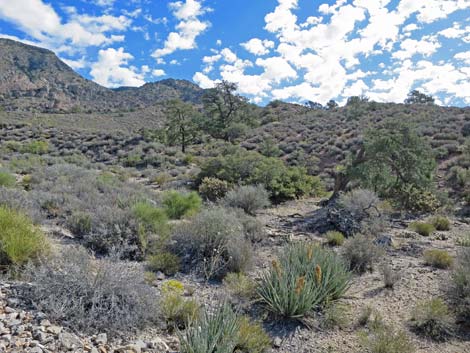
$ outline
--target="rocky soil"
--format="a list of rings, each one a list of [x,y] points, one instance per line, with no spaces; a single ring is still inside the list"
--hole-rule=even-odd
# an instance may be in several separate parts
[[[340,329],[324,329],[314,319],[312,327],[300,325],[285,325],[273,324],[268,326],[278,346],[274,352],[291,353],[332,352],[339,353],[362,352],[357,335],[363,328],[359,327],[357,321],[363,309],[370,307],[387,322],[406,331],[412,339],[418,353],[470,353],[470,325],[464,326],[447,342],[437,343],[413,334],[410,330],[411,313],[416,304],[424,300],[439,297],[445,299],[445,292],[449,277],[449,270],[436,269],[425,265],[422,256],[424,249],[445,249],[454,257],[458,248],[456,244],[457,240],[470,232],[470,225],[467,219],[453,219],[451,231],[436,232],[427,238],[407,229],[409,221],[397,222],[385,233],[392,238],[392,245],[387,247],[383,262],[389,263],[395,272],[399,272],[400,278],[392,290],[384,288],[383,277],[378,264],[372,273],[367,273],[361,276],[354,276],[352,284],[345,298],[341,300],[349,310],[343,314],[348,316],[349,325]],[[288,203],[268,211],[263,217],[270,226],[271,237],[279,236],[291,239],[304,239],[308,237],[314,241],[323,241],[322,238],[302,231],[301,220],[315,209],[315,202],[311,200]]]
[[[72,332],[68,329],[50,322],[45,314],[37,311],[25,309],[19,286],[24,284],[0,282],[0,352],[23,353],[56,353],[69,352],[82,353],[86,352],[93,353],[135,353],[146,352],[153,353],[174,352],[176,348],[176,343],[174,339],[165,339],[155,336],[150,339],[137,339],[129,340],[108,338],[107,333],[98,333],[92,336],[87,336]]]
[[[344,313],[347,324],[341,328],[326,329],[322,327],[320,316],[303,323],[293,322],[283,322],[270,317],[263,309],[255,304],[250,312],[254,319],[264,320],[266,329],[273,339],[272,353],[321,353],[332,352],[339,353],[362,352],[358,336],[365,329],[358,324],[358,318],[364,309],[370,307],[387,322],[406,331],[413,341],[418,353],[470,353],[470,329],[462,324],[449,341],[438,343],[415,335],[410,329],[409,322],[413,308],[420,301],[437,297],[445,298],[446,282],[450,274],[449,270],[440,270],[425,265],[422,258],[423,250],[432,248],[445,249],[455,256],[457,249],[456,240],[470,232],[470,224],[454,218],[451,231],[437,232],[427,238],[407,229],[407,222],[397,223],[386,232],[392,237],[392,245],[387,247],[383,262],[389,263],[395,271],[400,273],[400,279],[393,289],[385,289],[381,272],[378,265],[373,272],[354,277],[351,288],[341,301],[347,308]],[[0,352],[31,352],[35,353],[70,352],[86,352],[95,353],[178,352],[178,341],[176,337],[157,330],[142,332],[136,337],[111,338],[99,332],[92,336],[86,336],[50,322],[45,314],[30,309],[23,299],[19,288],[27,284],[2,281],[0,285]],[[267,238],[259,245],[252,277],[257,278],[260,271],[267,267],[287,240],[310,239],[314,241],[324,241],[320,236],[304,232],[298,227],[299,221],[316,207],[317,200],[305,200],[288,203],[262,212],[259,217],[266,225]],[[177,279],[191,287],[192,296],[205,305],[210,305],[227,294],[223,284],[207,284],[185,275],[177,275]],[[157,276],[154,286],[160,286],[165,276]]]

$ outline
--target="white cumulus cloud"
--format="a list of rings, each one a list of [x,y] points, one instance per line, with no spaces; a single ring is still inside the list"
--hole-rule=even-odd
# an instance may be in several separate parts
[[[273,41],[267,40],[262,40],[258,38],[253,38],[248,41],[244,43],[241,43],[241,46],[245,48],[247,51],[255,55],[259,56],[268,54],[270,51],[270,49],[274,48],[275,43]]]
[[[439,47],[441,46],[439,42],[435,41],[430,41],[423,39],[421,40],[407,39],[401,42],[400,46],[402,50],[394,52],[392,55],[395,58],[403,60],[412,57],[417,54],[421,54],[425,56],[428,56],[436,52]]]
[[[167,75],[166,74],[166,72],[162,69],[156,69],[152,71],[152,75],[155,77],[159,77]]]
[[[121,86],[141,86],[145,83],[144,78],[145,74],[143,72],[139,72],[137,68],[128,66],[129,61],[133,59],[133,57],[130,53],[126,53],[122,47],[118,49],[110,48],[104,50],[100,50],[98,56],[98,61],[92,64],[90,74],[96,82],[104,86],[113,88]]]
[[[163,48],[155,50],[152,55],[153,57],[158,58],[171,54],[179,50],[188,50],[197,48],[196,38],[200,35],[210,26],[209,22],[200,20],[199,17],[206,13],[209,9],[202,6],[201,1],[191,0],[187,0],[184,2],[180,1],[174,2],[169,5],[173,12],[174,17],[179,21],[175,28],[175,31],[169,34],[164,44]]]
[[[197,83],[201,88],[206,89],[215,87],[216,81],[211,80],[208,76],[200,72],[196,72],[193,77],[193,81]]]
[[[470,66],[470,51],[465,51],[467,52],[461,52],[455,55],[454,58],[458,60],[462,61],[466,64]]]
[[[121,32],[127,29],[127,27],[133,22],[124,16],[115,17],[110,15],[96,16],[78,14],[75,8],[71,7],[66,9],[70,17],[67,21],[60,17],[51,5],[46,3],[41,0],[0,0],[0,19],[13,23],[22,31],[35,40],[37,44],[54,50],[57,52],[72,52],[78,49],[93,46],[100,46],[124,40],[124,36],[115,34],[112,32]]]
[[[411,89],[420,88],[429,94],[451,94],[458,98],[468,99],[465,91],[470,79],[465,75],[470,69],[462,66],[468,63],[467,54],[461,53],[454,57],[462,63],[458,67],[444,60],[431,64],[433,56],[444,49],[441,37],[455,38],[464,42],[470,42],[470,28],[458,23],[447,29],[437,30],[430,26],[432,32],[420,37],[420,31],[460,10],[470,9],[470,0],[429,0],[425,1],[407,0],[339,0],[318,5],[319,16],[307,16],[302,22],[298,14],[299,0],[278,0],[274,10],[265,16],[265,29],[269,34],[269,39],[259,36],[241,44],[249,53],[263,58],[257,58],[252,65],[244,65],[245,59],[215,55],[211,63],[205,61],[205,73],[208,80],[214,73],[214,63],[220,60],[227,62],[219,67],[218,76],[239,84],[239,92],[253,96],[253,101],[259,101],[267,97],[278,99],[297,100],[310,100],[324,103],[332,98],[341,101],[351,95],[366,94],[379,101],[402,101]],[[260,73],[248,74],[253,67],[261,69]],[[377,64],[368,66],[376,60]]]

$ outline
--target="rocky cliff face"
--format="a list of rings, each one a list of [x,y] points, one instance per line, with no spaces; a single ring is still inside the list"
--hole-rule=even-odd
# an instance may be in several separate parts
[[[165,80],[158,82],[146,84],[139,88],[131,88],[125,87],[113,90],[101,86],[80,76],[62,61],[51,51],[6,39],[0,39],[0,106],[7,110],[37,111],[46,112],[95,111],[112,111],[144,108],[169,99],[178,97],[191,102],[197,102],[204,91],[196,85],[184,80]]]

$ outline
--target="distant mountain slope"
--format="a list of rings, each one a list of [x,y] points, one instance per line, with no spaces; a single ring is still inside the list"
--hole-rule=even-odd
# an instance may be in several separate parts
[[[121,100],[132,102],[138,102],[139,107],[147,107],[159,102],[166,101],[170,99],[179,98],[185,101],[197,104],[200,103],[204,90],[195,84],[185,80],[166,79],[161,81],[151,83],[147,83],[140,87],[123,87],[113,90]]]
[[[7,39],[0,39],[0,105],[7,110],[37,111],[46,112],[91,111],[110,111],[136,109],[144,108],[172,98],[179,98],[196,103],[200,100],[203,90],[189,81],[169,79],[153,83],[148,83],[138,88],[124,87],[114,90],[103,87],[82,77],[63,62],[51,51]]]
[[[464,131],[464,126],[470,126],[470,108],[444,107],[435,105],[415,104],[409,105],[403,104],[370,102],[361,104],[359,108],[350,106],[329,110],[316,110],[297,105],[278,102],[273,102],[266,107],[263,112],[264,124],[257,128],[251,130],[240,144],[248,150],[254,150],[278,156],[290,164],[304,166],[315,174],[321,174],[324,180],[332,181],[331,177],[336,166],[344,162],[351,151],[357,150],[365,132],[369,129],[377,128],[386,124],[398,124],[404,122],[411,124],[421,135],[426,137],[433,149],[440,165],[448,169],[453,165],[446,162],[460,154],[468,135]],[[353,113],[358,113],[356,118]]]

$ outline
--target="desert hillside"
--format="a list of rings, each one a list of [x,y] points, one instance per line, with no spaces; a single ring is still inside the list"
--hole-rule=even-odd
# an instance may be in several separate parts
[[[470,108],[439,106],[421,92],[411,92],[406,104],[378,103],[364,97],[350,97],[346,106],[274,102],[259,107],[237,93],[236,85],[222,80],[214,89],[203,89],[188,81],[168,79],[133,88],[108,89],[80,76],[50,51],[0,38],[0,346],[0,352],[29,353],[76,352],[107,353],[171,352],[192,353],[351,353],[470,353]]]

